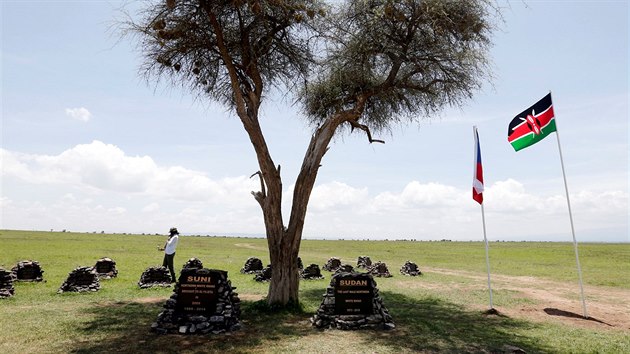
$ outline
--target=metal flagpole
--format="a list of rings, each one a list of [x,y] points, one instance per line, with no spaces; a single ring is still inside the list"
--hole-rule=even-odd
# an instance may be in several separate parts
[[[485,248],[485,253],[487,269],[487,279],[489,292],[490,306],[490,310],[494,309],[493,306],[493,297],[491,285],[490,271],[489,254],[489,249],[488,242],[486,234],[486,230],[485,215],[483,203],[481,203],[482,220],[484,236]]]
[[[473,130],[475,141],[475,164],[473,180],[473,199],[479,203],[481,208],[482,220],[485,248],[485,254],[487,270],[487,279],[489,292],[490,312],[495,311],[493,307],[493,297],[491,285],[489,254],[489,249],[486,231],[485,213],[483,203],[483,195],[480,200],[475,198],[475,192],[479,193],[483,193],[483,176],[478,169],[482,167],[479,166],[481,157],[480,144],[478,136],[477,127],[473,125]]]
[[[588,318],[587,309],[584,294],[583,286],[582,273],[579,258],[577,243],[575,233],[573,220],[568,187],[562,153],[559,135],[558,122],[556,117],[556,134],[561,164],[564,182],[566,196],[570,220],[575,255],[578,273],[579,282],[582,304],[584,314],[584,318]]]

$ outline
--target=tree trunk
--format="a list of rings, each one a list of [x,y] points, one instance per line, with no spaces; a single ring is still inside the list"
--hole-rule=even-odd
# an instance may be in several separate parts
[[[288,229],[285,230],[281,222],[268,217],[263,206],[272,271],[272,275],[267,301],[271,306],[283,306],[299,303],[299,276],[297,263],[307,207],[322,159],[337,128],[344,120],[344,116],[340,115],[325,122],[314,134],[307,149],[300,172],[296,180]]]
[[[277,237],[271,237],[268,235],[270,257],[272,268],[272,276],[270,281],[267,299],[268,304],[272,306],[279,306],[296,305],[299,301],[299,273],[297,263],[299,248],[293,248],[291,242],[276,242]],[[285,234],[280,239],[287,239],[292,238],[291,235]]]

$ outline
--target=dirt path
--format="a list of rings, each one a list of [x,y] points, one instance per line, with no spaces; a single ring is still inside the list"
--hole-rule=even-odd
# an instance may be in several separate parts
[[[534,304],[526,304],[504,309],[497,309],[502,313],[511,317],[523,317],[530,320],[542,322],[553,321],[570,324],[582,327],[613,328],[625,330],[630,330],[630,290],[616,288],[596,286],[584,286],[584,290],[589,320],[583,319],[583,309],[580,297],[578,282],[572,283],[548,280],[534,277],[522,276],[492,275],[492,286],[495,291],[501,289],[519,293],[522,297],[533,300]],[[488,280],[486,276],[471,272],[426,267],[425,272],[463,277],[484,283]]]

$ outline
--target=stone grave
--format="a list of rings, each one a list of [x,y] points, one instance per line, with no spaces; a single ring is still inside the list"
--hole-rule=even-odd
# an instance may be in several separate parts
[[[203,264],[201,260],[195,257],[191,258],[182,266],[182,269],[187,268],[201,269],[203,268]]]
[[[354,268],[352,265],[348,264],[341,264],[335,271],[335,273],[343,273],[341,272],[349,273],[354,272]]]
[[[359,256],[357,262],[357,268],[362,269],[369,269],[369,268],[372,264],[372,262],[369,256]]]
[[[0,268],[0,298],[6,298],[10,297],[14,295],[14,288],[13,281],[14,277],[12,273],[7,270]]]
[[[100,284],[99,279],[93,267],[78,267],[69,273],[67,279],[61,286],[58,291],[58,293],[69,292],[94,292],[100,290]]]
[[[96,261],[95,267],[93,267],[99,279],[109,279],[117,277],[118,271],[116,268],[116,262],[112,259],[108,257],[104,257]]]
[[[345,330],[368,329],[394,329],[395,325],[379,294],[376,282],[370,274],[360,273],[338,273],[333,275],[330,284],[325,293],[321,304],[315,315],[311,319],[312,325],[318,328],[331,328]]]
[[[322,279],[324,278],[321,273],[319,266],[316,264],[311,264],[301,271],[300,275],[301,279],[311,280]]]
[[[374,276],[381,277],[392,277],[392,276],[389,271],[387,265],[383,262],[378,261],[380,262],[373,263],[373,265],[368,269],[368,273]]]
[[[336,257],[331,257],[322,268],[325,270],[332,272],[336,271],[341,265],[342,264],[340,259]]]
[[[138,284],[140,288],[163,287],[171,287],[171,278],[169,270],[165,267],[162,266],[148,267],[142,274]]]
[[[249,257],[246,261],[243,268],[240,271],[241,273],[246,274],[255,274],[261,272],[263,269],[263,265],[262,261],[258,258],[254,257]]]
[[[400,272],[401,274],[409,276],[414,276],[423,275],[416,264],[407,260],[403,266],[401,267]]]
[[[39,262],[31,260],[18,261],[17,265],[12,268],[11,271],[13,273],[15,280],[20,281],[26,281],[41,282],[43,279],[43,274],[44,272],[40,266]]]
[[[160,334],[174,333],[187,334],[206,334],[210,333],[217,334],[234,331],[240,329],[240,299],[228,279],[226,271],[210,269],[183,268],[181,272],[173,293],[163,306],[164,310],[158,314],[157,320],[151,326],[151,330]]]
[[[255,274],[254,279],[255,281],[262,282],[266,282],[271,280],[272,274],[272,267],[273,266],[269,265],[268,266],[264,268],[261,272]]]

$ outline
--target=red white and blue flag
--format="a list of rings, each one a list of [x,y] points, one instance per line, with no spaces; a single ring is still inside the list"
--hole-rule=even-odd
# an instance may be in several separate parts
[[[476,125],[473,128],[475,144],[475,153],[474,170],[472,191],[473,199],[482,205],[483,199],[483,193],[484,189],[482,164],[481,153],[478,134]]]

